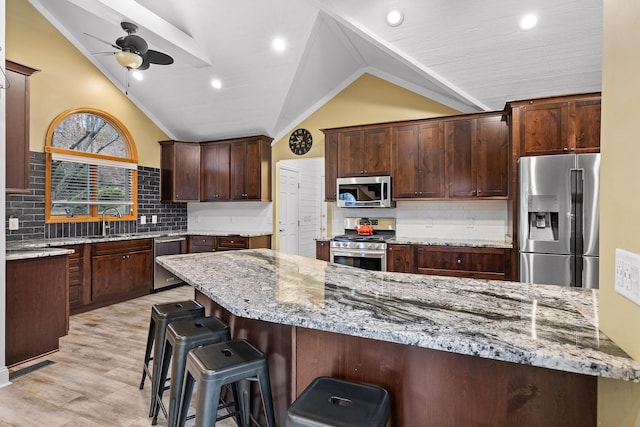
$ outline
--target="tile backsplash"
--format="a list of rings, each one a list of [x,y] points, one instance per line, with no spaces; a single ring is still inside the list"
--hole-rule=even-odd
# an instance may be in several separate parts
[[[45,223],[45,153],[35,152],[30,152],[30,194],[6,194],[6,213],[5,224],[7,241],[14,241],[69,237],[98,236],[102,231],[100,222],[67,223]],[[137,221],[109,221],[111,234],[151,231],[180,230],[186,230],[187,222],[187,204],[160,202],[160,169],[138,166],[138,217],[143,215],[147,216],[147,224],[142,225]],[[18,230],[8,230],[8,218],[18,218],[20,227]],[[157,215],[158,220],[157,224],[151,224],[151,215]]]
[[[343,222],[344,217],[391,217],[396,218],[396,236],[403,238],[425,238],[459,240],[477,240],[503,242],[509,242],[511,238],[508,217],[508,203],[504,200],[478,200],[446,201],[422,201],[398,202],[395,209],[354,209],[338,208],[332,202],[332,235],[344,233]]]

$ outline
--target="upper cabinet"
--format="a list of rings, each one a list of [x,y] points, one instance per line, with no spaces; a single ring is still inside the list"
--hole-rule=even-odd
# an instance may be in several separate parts
[[[528,156],[569,153],[591,153],[600,151],[600,120],[601,102],[600,93],[586,94],[518,101],[507,104],[507,111],[511,116],[511,130],[512,142],[515,148],[519,149],[519,156]]]
[[[161,147],[161,202],[196,202],[200,200],[200,144],[189,142],[167,141],[160,141]]]
[[[231,144],[230,155],[230,184],[231,200],[266,201],[271,201],[271,144],[272,138],[264,136],[256,136],[252,137],[242,138],[227,141]]]
[[[6,194],[29,194],[29,132],[30,102],[29,77],[38,70],[7,60],[6,65],[6,172]]]
[[[375,176],[386,175],[390,175],[390,167],[391,127],[387,127],[346,130],[338,133],[337,150],[338,172],[338,177]]]
[[[338,161],[338,132],[329,132],[325,134],[325,201],[336,201],[337,193]]]
[[[393,182],[391,186],[395,200],[405,199],[442,198],[446,196],[446,182],[444,124],[440,122],[430,122],[428,123],[393,127],[392,136],[392,153],[391,157]]]
[[[506,197],[508,193],[509,182],[508,178],[509,157],[508,144],[508,127],[500,112],[488,115],[482,115],[446,122],[446,143],[448,150],[449,197]]]
[[[230,163],[231,143],[201,143],[200,163],[201,171],[201,189],[200,200],[205,202],[218,201],[227,201],[231,199],[230,184],[231,173],[230,172]]]
[[[271,201],[271,138],[260,135],[248,137],[193,143],[170,141],[162,141],[162,160],[161,185],[162,201],[176,202],[255,201]]]

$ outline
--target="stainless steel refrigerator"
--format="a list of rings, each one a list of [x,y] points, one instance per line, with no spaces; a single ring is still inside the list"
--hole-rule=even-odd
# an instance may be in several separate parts
[[[600,154],[571,154],[528,157],[519,158],[519,187],[518,228],[520,281],[527,283],[550,284],[594,289],[598,288],[599,260],[599,182]]]

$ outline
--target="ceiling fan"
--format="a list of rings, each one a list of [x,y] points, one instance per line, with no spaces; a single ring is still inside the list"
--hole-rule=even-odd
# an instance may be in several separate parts
[[[93,35],[87,33],[83,33],[118,50],[117,52],[109,52],[109,54],[113,54],[120,65],[128,69],[147,70],[151,64],[166,65],[171,65],[174,61],[172,57],[164,53],[149,49],[146,41],[141,37],[135,34],[139,28],[133,23],[123,21],[120,25],[127,34],[116,39],[115,44],[105,41]]]

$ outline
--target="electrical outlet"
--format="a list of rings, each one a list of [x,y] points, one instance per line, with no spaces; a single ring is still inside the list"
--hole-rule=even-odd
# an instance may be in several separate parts
[[[9,230],[18,230],[19,228],[19,219],[17,218],[10,218],[9,221]]]
[[[640,255],[620,249],[616,248],[615,259],[615,291],[639,305],[640,305]]]
[[[140,223],[141,225],[145,225],[147,221],[146,220],[146,216],[144,215],[143,214],[140,218]]]
[[[152,215],[152,224],[157,224],[157,215]]]

